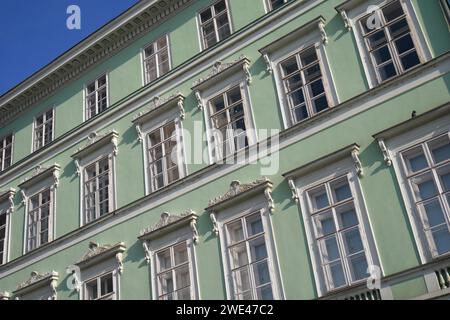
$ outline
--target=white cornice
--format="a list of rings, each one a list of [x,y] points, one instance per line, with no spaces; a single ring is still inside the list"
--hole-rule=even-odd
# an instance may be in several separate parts
[[[125,46],[138,37],[193,0],[147,0],[141,1],[124,13],[75,46],[33,75],[0,97],[0,125],[3,126],[12,120],[22,111],[46,97],[67,82],[75,78],[93,65]]]

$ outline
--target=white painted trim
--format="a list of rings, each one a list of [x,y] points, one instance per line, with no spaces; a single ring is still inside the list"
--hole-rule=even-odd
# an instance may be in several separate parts
[[[31,153],[35,152],[40,149],[35,149],[35,141],[36,135],[35,137],[36,123],[36,119],[40,116],[45,115],[48,111],[52,110],[52,135],[50,143],[55,139],[55,117],[56,113],[55,110],[55,106],[51,106],[53,107],[46,109],[46,111],[42,112],[37,115],[36,114],[33,118],[32,131],[31,151]],[[47,144],[43,144],[41,148],[44,147]],[[44,129],[43,134],[46,133]]]
[[[143,87],[155,81],[165,75],[159,74],[158,65],[156,65],[157,71],[157,77],[152,81],[147,82],[147,78],[145,62],[145,51],[148,47],[152,46],[159,40],[163,37],[167,38],[166,39],[168,55],[169,69],[167,72],[168,73],[172,70],[173,66],[171,48],[170,36],[169,32],[165,32],[154,38],[151,42],[146,43],[145,45],[140,48],[141,71],[142,88]]]

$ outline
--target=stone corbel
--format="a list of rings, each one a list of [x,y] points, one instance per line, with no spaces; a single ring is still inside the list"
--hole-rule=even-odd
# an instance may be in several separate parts
[[[190,226],[192,230],[193,234],[193,238],[194,244],[197,244],[199,239],[199,235],[198,233],[196,220],[192,220],[190,223]]]
[[[184,107],[184,101],[185,100],[181,99],[179,101],[178,99],[177,106],[178,106],[180,119],[183,120],[185,119],[186,115]]]
[[[122,252],[118,252],[115,257],[117,261],[118,265],[118,268],[119,274],[121,274],[122,276],[124,267],[123,264],[123,254]]]
[[[50,285],[52,293],[51,297],[50,295],[50,300],[57,300],[57,280],[55,279],[51,281]]]
[[[143,142],[144,138],[144,134],[142,130],[142,127],[140,123],[136,123],[136,125],[135,126],[138,138],[138,142],[141,143]]]
[[[352,28],[352,24],[350,19],[348,18],[347,13],[345,10],[341,10],[340,13],[342,18],[344,22],[345,27],[349,32]]]
[[[264,195],[268,203],[269,212],[272,214],[274,213],[275,207],[274,200],[272,196],[272,188],[268,186],[264,189]]]
[[[270,74],[274,73],[273,72],[273,70],[272,63],[271,63],[269,55],[266,53],[267,54],[263,54],[263,58],[266,64],[266,71]]]
[[[252,76],[250,72],[250,66],[249,62],[246,61],[242,66],[244,72],[246,76],[246,80],[248,86],[249,85],[252,83]]]
[[[289,178],[288,181],[289,187],[291,191],[292,195],[292,200],[293,200],[297,203],[298,203],[299,199],[296,186],[293,178]]]
[[[54,170],[52,175],[54,180],[54,188],[56,189],[59,185],[60,180],[59,179],[59,172],[58,170]]]
[[[196,91],[195,93],[195,97],[197,101],[197,109],[201,111],[202,109],[203,111],[203,103],[202,98],[200,92],[201,91]]]
[[[328,37],[325,29],[325,25],[324,21],[321,21],[318,23],[318,27],[321,35],[321,39],[323,44],[326,45],[328,44]]]
[[[145,259],[148,265],[149,263],[150,265],[151,257],[151,252],[149,248],[149,242],[146,240],[142,242],[142,244],[144,251],[145,255]]]
[[[213,228],[212,232],[217,236],[218,236],[219,232],[218,224],[216,218],[215,213],[213,212],[210,213],[210,218],[212,222],[213,226]]]
[[[25,206],[27,201],[27,198],[25,189],[21,189],[20,191],[22,199],[21,203]]]
[[[81,176],[81,167],[79,159],[75,158],[77,159],[74,159],[74,161],[76,169],[76,174],[78,177]]]
[[[384,161],[388,167],[392,166],[392,160],[390,156],[389,151],[386,146],[385,143],[384,139],[380,138],[378,140],[378,144],[382,152],[384,159]]]
[[[113,145],[113,155],[116,156],[117,156],[119,151],[118,148],[118,139],[115,135],[111,140],[111,142]]]
[[[356,148],[352,150],[351,154],[358,176],[361,177],[363,176],[363,169],[362,164],[360,160],[359,153],[359,148]]]

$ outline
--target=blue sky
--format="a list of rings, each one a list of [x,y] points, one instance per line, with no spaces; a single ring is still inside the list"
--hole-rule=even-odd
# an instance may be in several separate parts
[[[106,23],[121,14],[140,0],[2,0],[0,4],[0,96],[4,93],[46,65],[54,59],[98,29]],[[69,16],[66,12],[68,5],[78,5],[81,10],[81,30],[69,30],[66,26],[66,21]]]

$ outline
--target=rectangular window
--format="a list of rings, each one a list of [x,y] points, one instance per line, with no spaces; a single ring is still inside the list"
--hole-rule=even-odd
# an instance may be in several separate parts
[[[240,86],[236,86],[210,100],[209,104],[210,110],[210,120],[212,125],[215,144],[216,159],[221,159],[228,155],[232,154],[237,151],[248,146],[247,129],[246,119],[244,109],[244,104],[243,93]]]
[[[148,134],[149,173],[151,182],[152,190],[155,191],[180,179],[180,173],[179,169],[180,161],[178,159],[179,149],[178,151],[177,132],[175,121],[171,121]]]
[[[109,157],[106,157],[90,165],[85,168],[84,196],[85,200],[85,223],[91,222],[112,211],[112,187],[111,189],[112,178],[111,161]]]
[[[48,188],[34,195],[29,198],[27,225],[27,249],[30,251],[39,247],[49,241],[50,223],[52,213],[51,210],[51,204],[52,202],[50,189]]]
[[[157,265],[157,291],[159,300],[191,300],[191,264],[189,257],[186,240],[156,253]]]
[[[116,287],[113,275],[113,273],[109,273],[107,274],[89,281],[85,285],[85,292],[86,300],[115,300],[115,295]]]
[[[12,155],[13,135],[11,134],[9,135],[4,137],[0,139],[0,172],[6,169],[11,166],[12,162]]]
[[[327,94],[325,90],[320,63],[315,47],[312,46],[288,58],[280,63],[284,90],[288,104],[292,121],[294,124],[304,120],[327,109],[330,105],[328,101]]]
[[[414,37],[410,27],[407,14],[399,1],[392,1],[378,10],[360,19],[359,23],[366,47],[369,53],[379,83],[383,82],[407,71],[421,63],[421,59],[417,51]]]
[[[354,196],[347,175],[345,175],[313,187],[307,190],[305,194],[307,199],[307,203],[310,221],[312,226],[312,235],[318,249],[318,255],[320,258],[320,263],[328,290],[332,290],[351,285],[368,277],[367,270],[368,267],[367,246],[362,237],[364,230],[357,213]]]
[[[268,11],[276,10],[277,9],[281,7],[290,0],[267,0]]]
[[[224,0],[222,0],[217,2],[217,3],[202,11],[199,16],[200,22],[200,30],[202,39],[203,49],[206,49],[210,47],[228,37],[231,33],[229,14],[227,6],[227,2]]]
[[[86,86],[86,120],[87,120],[106,110],[108,106],[108,84],[107,75],[103,75],[94,81],[90,83]]]
[[[441,0],[441,4],[444,12],[445,17],[447,18],[447,21],[450,25],[450,0]]]
[[[437,257],[450,252],[450,141],[448,133],[439,137],[422,143],[401,152],[401,156],[409,187],[412,193],[416,209],[424,231],[433,257]]]
[[[143,56],[144,61],[145,79],[145,83],[147,84],[151,82],[165,74],[170,71],[169,47],[168,42],[168,36],[164,35],[156,41],[146,46],[143,51],[144,57]]]
[[[6,211],[1,211],[0,209],[0,265],[4,264],[6,261],[6,251],[7,241],[6,237],[7,231],[7,215]]]
[[[34,131],[34,151],[35,151],[48,144],[53,140],[54,124],[54,110],[52,109],[35,118]]]
[[[273,293],[271,273],[269,267],[270,262],[266,246],[266,234],[260,212],[256,212],[238,219],[230,222],[225,225],[226,233],[226,249],[229,262],[231,278],[235,300],[269,300],[273,299]]]

